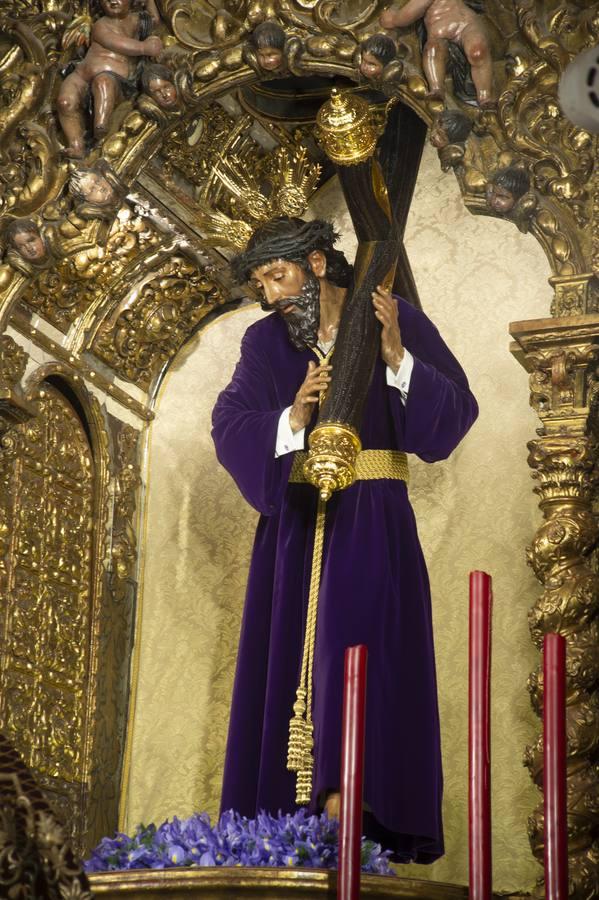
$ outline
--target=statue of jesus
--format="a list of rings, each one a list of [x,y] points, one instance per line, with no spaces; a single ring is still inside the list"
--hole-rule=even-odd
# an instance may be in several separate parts
[[[399,862],[431,863],[443,853],[441,758],[429,582],[408,493],[405,454],[414,453],[429,463],[448,457],[477,417],[477,405],[462,369],[426,315],[379,287],[370,298],[380,325],[380,354],[370,385],[361,430],[356,482],[328,500],[314,663],[313,707],[315,763],[310,809],[338,814],[344,650],[350,645],[367,644],[368,660],[364,795],[367,833],[393,851]],[[352,266],[334,245],[337,237],[330,223],[282,216],[256,229],[246,249],[232,261],[239,282],[250,281],[260,293],[263,307],[272,312],[246,330],[233,380],[219,396],[213,414],[213,436],[219,461],[228,469],[246,500],[260,512],[249,576],[236,671],[221,806],[252,817],[260,810],[293,812],[295,805],[294,775],[286,769],[288,731],[301,664],[312,557],[318,492],[303,480],[296,458],[305,450],[320,398],[329,385],[338,326],[352,280]]]

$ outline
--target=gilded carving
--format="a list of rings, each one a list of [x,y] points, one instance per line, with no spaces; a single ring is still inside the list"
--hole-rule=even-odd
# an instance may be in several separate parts
[[[116,220],[104,248],[93,245],[86,250],[58,260],[53,267],[42,271],[34,280],[30,281],[20,298],[25,305],[35,310],[59,329],[66,332],[71,324],[106,293],[111,291],[112,286],[135,259],[158,246],[159,240],[154,230],[140,218],[126,213]]]
[[[52,233],[50,228],[40,228],[33,219],[19,219],[5,220],[5,227],[2,239],[6,247],[5,259],[8,264],[25,276],[34,277],[54,264],[55,258],[52,243]]]
[[[543,518],[528,551],[528,560],[544,589],[528,615],[532,639],[540,650],[545,632],[559,632],[567,638],[568,829],[570,878],[570,896],[584,900],[594,895],[599,874],[596,841],[599,787],[597,771],[593,761],[599,746],[599,705],[596,692],[599,677],[599,576],[592,557],[599,537],[593,503],[597,481],[596,463],[598,450],[594,436],[586,434],[586,423],[593,396],[592,368],[599,354],[599,345],[583,333],[587,328],[591,333],[596,325],[575,319],[550,327],[549,320],[512,325],[512,332],[525,352],[531,371],[531,402],[543,423],[539,439],[529,442],[529,460]],[[541,863],[543,859],[543,808],[541,803],[528,822],[532,849]],[[536,783],[542,788],[543,776],[542,738],[526,750],[525,761]],[[541,715],[543,700],[543,671],[539,668],[529,676],[529,689],[534,710]],[[540,883],[535,896],[544,896],[544,888]]]
[[[11,442],[6,432],[11,426],[25,421],[36,413],[33,405],[27,402],[19,384],[25,372],[28,358],[28,354],[9,335],[0,335],[0,457],[4,445],[8,446]]]
[[[138,99],[137,106],[147,117],[159,124],[165,124],[169,118],[180,111],[180,98],[174,74],[170,68],[156,63],[143,65],[141,73],[140,83],[143,93]]]
[[[91,166],[87,166],[82,163],[75,165],[71,172],[69,182],[69,192],[76,202],[75,214],[85,220],[90,219],[100,219],[108,222],[112,222],[122,202],[124,194],[124,187],[118,180],[109,165],[103,160],[99,160]]]
[[[71,323],[92,301],[99,287],[96,283],[82,284],[80,280],[75,278],[74,265],[69,261],[61,262],[55,269],[41,274],[34,282],[29,284],[20,297],[23,303],[41,313],[45,318],[62,331],[66,331]]]
[[[99,333],[93,346],[94,353],[109,364],[122,377],[147,389],[168,359],[176,352],[195,325],[208,313],[226,300],[221,287],[192,261],[177,254],[160,268],[132,300],[127,300],[124,308],[120,310],[114,322],[105,326]]]
[[[405,69],[396,42],[386,34],[377,33],[362,41],[354,55],[353,60],[359,74],[385,92],[395,83],[401,81]],[[401,50],[405,53],[405,48],[402,44]]]
[[[551,309],[551,314],[558,317],[565,316],[581,315],[596,311],[593,307],[589,281],[590,275],[582,275],[563,278],[556,277],[549,280],[555,290],[555,294]]]
[[[22,378],[25,372],[28,358],[28,354],[8,335],[2,335],[0,338],[0,389],[4,391],[9,390],[17,384]]]
[[[597,529],[591,503],[596,474],[594,468],[598,449],[590,438],[548,437],[530,443],[530,462],[538,482],[537,490],[545,518],[534,539],[529,552],[531,565],[544,587],[529,616],[532,637],[539,647],[546,632],[559,632],[568,640],[568,692],[567,696],[568,766],[568,823],[571,896],[582,899],[592,896],[598,873],[594,838],[598,812],[599,783],[593,760],[599,746],[598,705],[595,691],[599,677],[599,647],[597,640],[599,605],[599,577],[592,564],[590,554],[597,542]],[[541,862],[543,855],[543,819],[541,806],[531,818],[529,831],[533,850]],[[525,760],[536,782],[542,784],[542,746],[540,742],[528,750]],[[529,684],[535,708],[540,711],[542,702],[542,674],[537,670]]]
[[[356,460],[361,447],[359,436],[354,429],[344,423],[325,422],[314,429],[309,438],[309,454],[303,468],[304,477],[319,490],[321,500],[327,501],[335,490],[341,490],[351,485],[356,478]]]
[[[197,106],[231,84],[291,71],[339,73],[358,80],[365,78],[412,104],[429,122],[436,103],[426,98],[427,52],[422,55],[416,34],[403,34],[392,53],[393,37],[380,33],[375,2],[350,15],[324,0],[318,2],[247,0],[207,15],[188,0],[169,0],[162,4],[163,23],[153,5],[145,15],[161,28],[162,38],[143,38],[163,47],[160,63],[143,63],[136,81],[137,108],[120,113],[122,96],[98,85],[94,106],[103,157],[125,184],[159,150],[165,137],[180,155],[174,167],[194,157],[206,172],[219,141],[194,145],[186,123],[172,125],[193,106],[196,125],[209,123],[216,113],[201,114]],[[497,111],[479,114],[475,134],[451,142],[440,152],[443,169],[454,168],[471,209],[482,212],[485,187],[497,183],[497,160],[505,156],[504,167],[521,166],[531,179],[531,188],[510,212],[490,206],[486,210],[510,218],[521,230],[531,229],[547,249],[556,274],[564,277],[585,271],[591,203],[588,181],[592,167],[591,136],[570,125],[561,114],[556,99],[557,76],[574,51],[591,42],[596,31],[595,18],[586,12],[574,17],[559,6],[542,13],[528,0],[517,3],[515,9],[499,0],[488,0],[482,19],[477,12],[463,12],[485,31],[492,19],[510,39],[507,81],[499,94]],[[57,203],[62,216],[51,252],[69,258],[60,282],[74,280],[72,259],[95,244],[104,250],[109,231],[97,229],[101,219],[112,220],[116,207],[103,199],[99,204],[77,196],[75,212],[58,197],[67,179],[74,190],[81,180],[57,155],[58,146],[42,114],[45,85],[42,74],[62,42],[61,62],[68,62],[76,46],[87,43],[90,27],[99,34],[111,10],[95,22],[86,14],[69,20],[66,3],[39,4],[38,14],[22,13],[16,0],[11,6],[24,17],[17,27],[9,24],[7,32],[20,53],[5,56],[6,89],[10,94],[5,134],[11,138],[8,154],[16,153],[0,183],[8,185],[24,179],[20,205],[13,197],[6,205],[14,216],[32,215],[48,204],[42,219],[53,221],[50,206]],[[93,301],[84,285],[71,292],[53,276],[41,277],[38,309],[63,329]],[[67,141],[75,156],[88,152],[82,143],[79,101],[70,88],[84,76],[93,46],[61,83],[56,111],[65,128],[79,131]],[[18,149],[13,137],[25,119],[31,128],[29,144]],[[37,81],[25,91],[12,84],[37,74]],[[91,174],[104,163],[92,156],[84,165]],[[137,29],[143,15],[132,7],[127,14]],[[8,267],[0,279],[0,287],[9,285],[12,275]],[[457,90],[458,116],[467,112]],[[565,303],[575,308],[573,295],[562,292]],[[37,305],[27,286],[25,301]],[[218,206],[218,197],[209,196],[209,206]],[[109,84],[129,75],[119,71]],[[32,260],[24,274],[33,278]],[[55,289],[56,302],[46,298]],[[495,55],[500,44],[491,39]],[[495,80],[502,67],[495,64]]]
[[[114,600],[121,602],[126,600],[132,603],[135,597],[136,582],[137,546],[135,523],[138,490],[141,484],[141,479],[138,455],[139,431],[128,425],[122,425],[117,436],[117,470],[116,474],[110,573],[110,589]]]
[[[218,104],[214,103],[206,106],[202,113],[176,126],[168,135],[164,148],[164,174],[167,179],[172,179],[175,172],[179,173],[198,189],[203,188],[222,149],[222,144],[230,134],[235,124],[235,119]]]
[[[92,96],[93,114],[93,139],[98,140],[107,134],[112,113],[118,101],[136,91],[134,57],[157,57],[163,49],[161,40],[151,34],[152,28],[160,23],[160,16],[154,0],[146,0],[140,11],[136,11],[130,0],[109,3],[105,0],[100,0],[99,5],[103,14],[93,24],[89,15],[77,16],[64,31],[62,42],[65,49],[90,45],[82,60],[67,67],[66,76],[60,85],[57,100],[58,117],[67,142],[65,153],[68,157],[81,158],[85,156],[85,127],[83,111],[88,96]]]
[[[595,165],[591,185],[591,192],[593,200],[592,221],[592,258],[591,263],[592,269],[595,279],[599,279],[599,167]],[[597,155],[599,141],[595,137],[595,154]]]
[[[91,623],[91,558],[92,544],[93,466],[88,442],[76,413],[54,388],[46,384],[38,395],[38,414],[33,420],[10,431],[11,442],[0,458],[0,490],[6,535],[2,548],[2,593],[6,606],[2,643],[4,650],[0,671],[2,728],[22,754],[27,765],[46,778],[83,783],[86,774],[83,756],[87,701],[86,692],[90,655],[89,631]]]
[[[120,611],[122,606],[107,587],[104,564],[110,546],[108,472],[109,439],[99,402],[79,387],[93,448],[93,469],[89,439],[76,412],[55,388],[44,381],[37,393],[40,410],[33,427],[14,428],[5,436],[0,475],[0,589],[8,607],[7,631],[3,638],[4,645],[15,646],[14,654],[6,656],[6,681],[14,692],[0,712],[3,723],[10,722],[14,742],[30,764],[34,765],[37,783],[72,832],[77,852],[82,853],[113,827],[122,747],[132,606]],[[79,378],[63,366],[52,363],[36,371],[33,383],[70,374],[75,385]],[[119,529],[132,504],[121,499],[117,503]],[[95,671],[95,678],[88,682],[89,672]]]
[[[45,88],[45,69],[51,63],[44,45],[22,13],[0,22],[0,30],[5,40],[0,61],[0,184],[0,214],[10,213],[16,216],[24,216],[34,211],[60,188],[56,153],[56,144],[46,124],[34,120],[44,100]]]
[[[565,321],[546,319],[530,323],[514,323],[511,327],[511,332],[525,353],[530,375],[530,402],[537,412],[543,426],[541,434],[560,436],[570,435],[572,440],[585,432],[592,397],[595,391],[592,366],[599,353],[596,337],[598,323],[596,315],[586,316]]]
[[[243,45],[242,52],[242,60],[248,65],[260,76],[277,75],[285,74],[289,72],[298,75],[302,74],[301,61],[301,56],[304,50],[303,43],[297,36],[287,36],[283,27],[274,21],[269,20],[262,22],[252,29]]]
[[[443,171],[463,165],[465,154],[465,144],[473,130],[473,121],[465,114],[456,110],[445,110],[432,121],[429,139],[431,144],[438,150],[441,167]]]

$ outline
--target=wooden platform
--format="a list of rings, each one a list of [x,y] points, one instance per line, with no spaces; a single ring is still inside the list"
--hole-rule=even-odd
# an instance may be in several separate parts
[[[129,900],[195,900],[232,900],[296,900],[312,898],[316,900],[333,900],[336,896],[336,872],[316,869],[288,869],[203,867],[162,870],[136,870],[124,872],[99,873],[89,876],[93,893],[107,900],[122,898]],[[396,877],[362,875],[361,900],[391,900],[396,897],[405,900],[467,900],[469,891],[464,887]]]

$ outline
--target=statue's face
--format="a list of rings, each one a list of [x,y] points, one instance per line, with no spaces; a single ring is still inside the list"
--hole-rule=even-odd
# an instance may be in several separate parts
[[[369,79],[380,79],[384,67],[381,61],[373,54],[369,52],[363,52],[360,67],[360,73],[365,77]]]
[[[104,12],[107,16],[114,17],[122,17],[127,15],[130,10],[130,0],[101,0],[101,5]]]
[[[107,205],[116,201],[116,192],[107,180],[102,175],[91,172],[84,176],[80,181],[81,190],[87,202],[93,203],[99,205]]]
[[[430,143],[437,149],[442,149],[448,146],[450,142],[447,133],[440,120],[436,120],[431,127],[430,136]]]
[[[38,231],[24,231],[18,233],[13,236],[12,241],[14,248],[19,254],[24,259],[31,262],[40,262],[46,257],[47,253],[45,243],[41,235]]]
[[[280,49],[272,47],[264,47],[258,49],[256,52],[258,63],[263,70],[270,71],[274,71],[282,67],[283,63],[283,54]]]
[[[293,303],[285,303],[290,298],[296,297],[300,294],[305,281],[306,274],[304,269],[296,263],[282,259],[271,262],[259,267],[252,272],[250,282],[263,299],[264,303],[276,309],[285,316],[295,310]]]
[[[148,87],[148,93],[160,108],[165,109],[172,109],[177,106],[178,99],[177,90],[174,84],[168,80],[157,77],[150,80]]]
[[[252,272],[250,282],[261,295],[263,308],[274,310],[285,318],[290,340],[298,351],[317,344],[320,315],[320,281],[314,273],[314,265],[309,258],[308,263],[311,268],[307,271],[296,263],[280,259],[259,267]]]
[[[505,214],[511,211],[515,205],[516,199],[511,191],[502,186],[492,183],[487,184],[486,195],[486,200],[488,207],[499,214]]]

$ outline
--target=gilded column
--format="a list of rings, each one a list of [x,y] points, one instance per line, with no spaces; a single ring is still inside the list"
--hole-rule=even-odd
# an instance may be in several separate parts
[[[529,561],[544,589],[528,615],[532,639],[540,650],[545,632],[558,632],[567,639],[568,831],[571,897],[587,900],[596,896],[599,883],[599,773],[595,762],[599,743],[599,579],[594,551],[599,537],[593,504],[597,475],[597,435],[593,430],[594,369],[599,352],[599,318],[597,314],[513,323],[510,330],[516,341],[511,350],[530,373],[531,402],[542,422],[537,438],[528,444],[530,464],[543,520],[528,551]],[[529,835],[534,855],[543,863],[543,806],[541,802],[529,820]],[[542,789],[543,771],[542,737],[526,750],[525,762],[535,783]],[[541,716],[543,700],[542,668],[538,667],[528,679],[533,708]],[[544,897],[542,881],[535,896]]]
[[[25,372],[29,356],[25,350],[8,335],[4,334],[0,336],[0,449],[2,445],[1,439],[11,427],[27,420],[36,414],[34,405],[27,401],[19,384]]]

